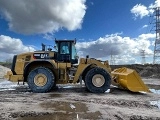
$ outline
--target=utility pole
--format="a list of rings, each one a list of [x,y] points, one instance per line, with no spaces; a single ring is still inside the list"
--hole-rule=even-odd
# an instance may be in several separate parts
[[[154,11],[155,23],[156,31],[155,29],[156,33],[155,44],[154,49],[153,64],[160,64],[160,7],[156,7],[155,9],[154,7]]]
[[[145,65],[144,64],[146,63],[145,57],[146,58],[145,54],[145,50],[141,50],[140,52],[142,59],[141,64]]]
[[[111,56],[110,61],[110,65],[115,65],[115,56],[113,55],[113,51],[111,49],[111,54],[110,58]]]

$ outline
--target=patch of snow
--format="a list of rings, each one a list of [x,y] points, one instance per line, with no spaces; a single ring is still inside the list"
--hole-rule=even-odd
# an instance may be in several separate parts
[[[105,90],[105,93],[109,93],[110,91],[110,90],[109,88],[106,92]]]
[[[147,92],[141,91],[139,91],[140,93],[147,94]]]
[[[74,86],[65,86],[62,88],[74,88]]]
[[[156,100],[158,101],[150,101],[150,104],[156,106],[160,109],[160,100]],[[156,94],[160,94],[160,90],[150,89],[151,92]]]
[[[7,81],[1,81],[0,84],[0,91],[11,90],[15,90],[15,87],[19,86],[16,84],[18,83],[14,83],[6,80]]]
[[[12,90],[16,90],[12,88],[13,89],[8,88],[10,89],[1,89],[0,87],[0,91],[3,91],[10,90],[8,91]]]
[[[151,89],[149,90],[153,93],[160,94],[160,90]]]
[[[156,106],[160,109],[160,100],[156,101],[150,101],[150,104]]]
[[[70,107],[73,109],[77,108],[72,104],[70,104]]]

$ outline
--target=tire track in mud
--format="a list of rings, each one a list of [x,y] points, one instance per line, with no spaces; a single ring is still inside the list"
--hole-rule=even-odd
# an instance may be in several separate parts
[[[69,100],[78,101],[90,103],[93,103],[100,104],[113,106],[126,107],[133,108],[131,107],[142,108],[151,109],[156,108],[158,107],[149,104],[149,102],[139,101],[133,101],[121,99],[122,100],[118,99],[120,100],[111,99],[107,99],[107,97],[104,101],[104,99],[100,99],[96,98],[88,99],[84,98],[86,99],[81,98],[81,99],[74,98],[70,98]]]
[[[91,98],[93,99],[85,98],[69,98],[71,99],[67,99],[73,101],[80,102],[80,101],[84,103],[89,104],[92,106],[99,106],[100,103],[101,107],[97,108],[101,110],[102,115],[106,116],[107,113],[108,118],[106,119],[110,119],[111,117],[111,120],[113,119],[118,120],[160,120],[160,114],[159,116],[160,111],[157,108],[157,106],[150,105],[149,102],[145,101],[136,101],[120,99],[117,100],[113,99],[108,99],[106,98],[105,100],[100,98]],[[151,113],[152,114],[147,114],[147,113]],[[146,114],[145,112],[146,110]],[[155,112],[155,116],[154,114]],[[97,104],[99,105],[96,105]]]

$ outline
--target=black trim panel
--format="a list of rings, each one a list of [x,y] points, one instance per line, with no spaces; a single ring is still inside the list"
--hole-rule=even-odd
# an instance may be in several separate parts
[[[14,55],[11,67],[11,70],[14,76],[15,74],[16,76],[15,67],[17,57],[17,55]]]

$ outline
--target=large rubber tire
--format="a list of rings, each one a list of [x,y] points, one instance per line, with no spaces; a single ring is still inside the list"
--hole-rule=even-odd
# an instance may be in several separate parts
[[[97,93],[103,93],[109,89],[110,87],[111,81],[111,77],[109,73],[103,69],[101,68],[95,67],[88,71],[85,77],[85,84],[87,88],[90,92]],[[100,81],[100,84],[98,84],[98,81],[97,84],[96,83],[97,79],[100,79],[101,83]],[[99,77],[101,78],[98,78]]]
[[[34,69],[29,73],[27,80],[29,87],[33,92],[38,93],[43,93],[47,92],[51,90],[55,84],[55,77],[53,73],[50,69],[43,67],[38,67]]]

